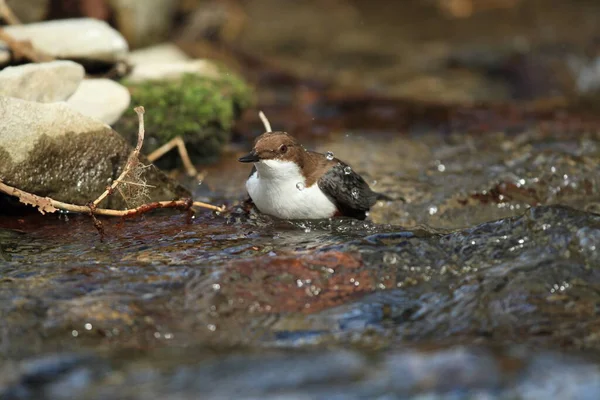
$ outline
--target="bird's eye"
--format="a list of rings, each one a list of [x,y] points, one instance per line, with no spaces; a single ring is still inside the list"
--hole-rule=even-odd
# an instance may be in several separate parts
[[[279,151],[282,153],[286,153],[288,149],[287,145],[283,144],[279,147]]]

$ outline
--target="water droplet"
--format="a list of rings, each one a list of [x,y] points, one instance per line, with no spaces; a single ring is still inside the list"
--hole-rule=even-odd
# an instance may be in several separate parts
[[[432,215],[436,214],[438,212],[438,208],[435,206],[431,206],[429,209],[429,214]]]
[[[299,191],[303,191],[305,188],[305,187],[304,183],[300,182],[299,181],[296,185],[296,187]]]
[[[330,151],[328,151],[327,153],[326,151],[326,156],[327,160],[331,160],[330,161],[334,159],[334,153]]]
[[[212,324],[208,324],[207,327],[209,330],[214,332],[215,330],[216,332],[216,325]]]
[[[358,199],[359,195],[359,190],[357,188],[353,188],[351,191],[352,196],[354,199]]]
[[[90,323],[86,323],[84,326],[87,331],[92,330],[92,324]]]
[[[351,167],[347,166],[344,169],[344,171],[345,175],[349,175],[352,171]]]
[[[71,334],[72,334],[73,337],[77,337],[79,334],[77,330],[72,330]]]
[[[444,164],[439,164],[437,167],[438,171],[440,172],[444,172],[446,168]]]
[[[221,288],[220,284],[216,283],[217,284],[213,284],[212,287],[213,290],[216,291],[220,290]]]
[[[396,254],[394,253],[385,253],[383,259],[384,263],[387,264],[395,264],[398,262],[398,258]]]

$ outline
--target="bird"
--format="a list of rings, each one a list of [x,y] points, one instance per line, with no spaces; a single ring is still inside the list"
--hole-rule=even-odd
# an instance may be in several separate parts
[[[261,213],[288,220],[303,219],[323,219],[341,216],[364,220],[372,206],[379,200],[391,200],[386,195],[374,192],[361,176],[346,163],[334,157],[330,151],[325,154],[307,150],[292,136],[285,132],[272,132],[268,131],[259,136],[255,141],[253,149],[247,154],[239,158],[240,162],[254,164],[246,183],[246,188],[251,201]]]

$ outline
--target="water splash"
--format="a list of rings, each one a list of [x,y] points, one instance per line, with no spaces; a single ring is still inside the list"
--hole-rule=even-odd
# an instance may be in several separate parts
[[[334,159],[334,153],[330,151],[327,151],[326,154],[326,159],[330,161]]]
[[[347,166],[344,169],[344,173],[345,175],[349,175],[352,171],[351,167]]]

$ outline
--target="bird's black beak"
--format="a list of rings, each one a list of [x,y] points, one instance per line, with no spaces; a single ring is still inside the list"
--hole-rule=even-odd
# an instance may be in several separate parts
[[[255,150],[252,150],[251,152],[244,156],[238,159],[238,161],[245,163],[257,162],[261,160]]]

